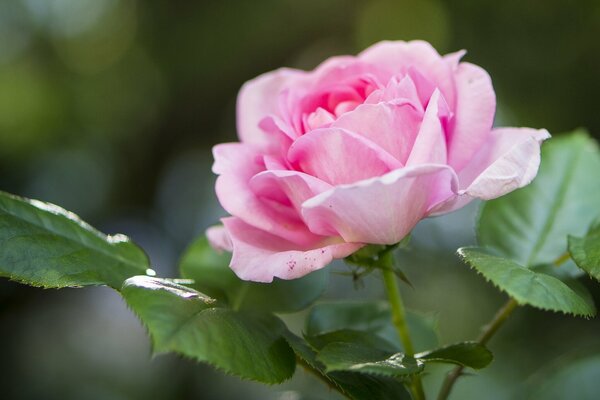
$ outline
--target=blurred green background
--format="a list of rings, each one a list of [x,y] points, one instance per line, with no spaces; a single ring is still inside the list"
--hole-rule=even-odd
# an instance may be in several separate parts
[[[482,65],[492,75],[499,102],[497,125],[544,127],[554,134],[584,125],[594,134],[600,133],[600,115],[597,97],[600,90],[600,5],[597,0],[456,1],[422,0],[225,0],[179,1],[87,0],[0,0],[0,189],[60,204],[108,233],[125,232],[148,251],[159,276],[175,276],[178,256],[189,242],[224,214],[214,197],[210,147],[216,143],[235,140],[235,96],[243,81],[280,66],[311,68],[330,55],[355,53],[381,39],[427,39],[442,53],[466,48],[466,60]],[[55,291],[29,288],[0,280],[0,382],[3,399],[328,399],[334,395],[301,371],[284,385],[268,387],[225,376],[207,367],[171,355],[152,358],[144,330],[116,293],[106,288]],[[594,399],[598,389],[584,384],[599,381],[600,323],[525,308],[518,311],[490,346],[498,355],[491,368],[458,382],[454,399],[563,399],[546,373],[568,371],[567,364],[582,369],[581,357],[596,354],[596,369],[584,368],[589,379],[574,381],[584,398]],[[476,204],[456,214],[423,222],[414,233],[413,251],[401,256],[415,289],[403,285],[409,307],[438,316],[442,343],[473,338],[504,298],[454,257],[455,248],[474,242],[472,227]],[[381,281],[371,276],[356,290],[349,278],[333,273],[325,298],[382,298]],[[444,367],[426,377],[426,384],[436,389]],[[598,285],[585,281],[600,305]],[[301,315],[285,317],[294,327],[300,327]]]

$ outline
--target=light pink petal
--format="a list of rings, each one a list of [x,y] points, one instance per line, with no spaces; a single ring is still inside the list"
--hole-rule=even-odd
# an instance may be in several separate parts
[[[208,228],[205,233],[209,243],[215,250],[220,251],[232,252],[233,248],[232,242],[227,231],[224,227],[225,226],[217,225]]]
[[[263,158],[264,163],[267,170],[285,170],[289,169],[288,163],[287,162],[283,157],[274,155],[264,155]]]
[[[436,89],[432,95],[424,115],[421,126],[407,161],[407,166],[412,166],[422,164],[446,164],[447,151],[446,148],[446,137],[441,119],[446,112],[447,108],[442,97],[440,92]]]
[[[539,130],[527,128],[499,128],[492,131],[490,139],[463,170],[458,174],[459,180],[459,196],[439,205],[432,211],[432,215],[439,215],[459,209],[475,198],[487,200],[494,199],[526,185],[530,183],[536,176],[540,161],[540,144],[551,136],[545,129]]]
[[[259,126],[260,122],[266,117],[272,114],[279,115],[279,95],[286,87],[292,84],[293,80],[305,75],[304,72],[291,69],[283,68],[278,70],[267,73],[245,83],[240,90],[237,100],[237,129],[239,138],[243,142],[256,144],[262,146],[270,146],[270,140]]]
[[[309,115],[308,115],[306,124],[309,130],[311,130],[330,125],[335,119],[335,116],[319,106],[316,111]]]
[[[311,92],[330,85],[338,85],[345,81],[350,81],[357,78],[361,78],[366,75],[371,77],[370,73],[374,70],[372,66],[353,56],[335,56],[326,60],[314,69],[310,74],[310,80]]]
[[[411,67],[418,71],[429,80],[441,91],[452,109],[454,108],[454,103],[455,97],[451,66],[449,63],[445,62],[436,50],[428,43],[424,41],[412,41],[408,42],[398,41],[384,41],[373,45],[359,54],[358,58],[369,63],[378,66],[383,73],[382,79],[386,81],[400,73],[404,74],[408,73],[408,69]]]
[[[444,56],[443,57],[444,61],[448,63],[454,72],[457,68],[461,59],[463,58],[466,53],[466,50],[460,50],[453,53],[450,53]]]
[[[488,138],[493,124],[496,107],[496,99],[490,76],[486,71],[475,65],[463,62],[459,64],[455,72],[456,88],[456,103],[454,121],[449,138],[448,155],[448,162],[456,171],[460,171]]]
[[[412,148],[421,123],[422,114],[409,104],[397,105],[382,102],[377,104],[362,104],[352,111],[343,115],[333,123],[332,127],[344,128],[360,135],[379,146],[397,159],[404,165]]]
[[[265,170],[264,162],[261,153],[251,146],[243,143],[230,143],[215,146],[213,150],[215,161],[213,171],[219,175],[216,182],[216,193],[220,203],[227,212],[242,219],[247,223],[261,229],[267,230],[277,235],[299,244],[314,243],[315,237],[306,228],[300,217],[294,209],[271,199],[262,199],[251,190],[249,183],[253,176]]]
[[[285,148],[285,146],[289,147],[289,143],[297,137],[297,134],[279,118],[273,115],[268,115],[259,122],[259,127],[265,135],[265,140],[268,140],[269,144],[268,148],[276,148],[276,146],[272,146],[272,142],[282,143]]]
[[[430,208],[428,215],[432,217],[442,215],[459,209],[465,206],[471,202],[474,198],[467,195],[463,193],[464,194],[458,194],[447,199],[441,202]]]
[[[376,244],[393,244],[402,240],[427,213],[430,208],[454,195],[457,189],[455,173],[446,165],[419,165],[393,171],[383,176],[370,179],[351,185],[342,185],[314,197],[303,204],[303,216],[311,231],[323,235],[339,234],[347,242],[358,242]]]
[[[415,84],[409,75],[405,75],[399,82],[396,78],[391,78],[386,87],[373,91],[364,101],[365,104],[376,104],[382,102],[387,102],[399,105],[403,105],[407,104],[412,106],[416,110],[423,114],[424,109],[419,97]]]
[[[244,280],[260,282],[272,282],[274,277],[287,280],[299,278],[309,273],[320,269],[328,265],[333,259],[346,257],[360,248],[363,244],[351,243],[345,243],[338,239],[325,240],[316,247],[310,248],[301,248],[290,242],[259,229],[253,227],[245,223],[240,218],[230,217],[222,220],[231,240],[233,248],[233,254],[230,266],[237,276]]]
[[[407,76],[409,76],[414,83],[416,88],[420,103],[425,107],[428,103],[432,95],[437,88],[433,82],[422,74],[419,70],[412,66],[408,68]]]
[[[491,139],[482,150],[459,176],[461,186],[469,184],[463,191],[467,195],[487,200],[496,198],[528,184],[536,177],[540,162],[540,147],[542,142],[551,136],[545,129],[538,130],[527,128],[499,128],[492,131]]]
[[[314,176],[333,185],[355,182],[364,179],[381,175],[402,166],[400,162],[384,150],[364,137],[352,132],[338,128],[322,128],[307,133],[295,141],[290,148],[288,154],[289,161],[306,173]]]
[[[250,181],[250,185],[254,193],[260,196],[273,197],[279,194],[284,196],[289,200],[296,210],[300,211],[303,202],[321,193],[331,189],[331,185],[319,179],[301,172],[284,170],[272,170],[262,172],[254,176]]]

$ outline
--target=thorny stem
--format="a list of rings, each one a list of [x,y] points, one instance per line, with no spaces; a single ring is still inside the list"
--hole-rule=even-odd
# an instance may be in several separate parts
[[[485,326],[477,341],[483,344],[487,343],[506,320],[518,305],[518,304],[515,300],[511,298],[500,309],[489,324]],[[438,396],[438,400],[446,400],[451,392],[453,386],[464,370],[464,366],[457,366],[448,374],[441,388]]]
[[[393,261],[393,255],[391,251],[381,253],[382,264],[381,267],[385,286],[391,308],[392,316],[392,321],[404,346],[405,354],[409,356],[413,356],[415,352],[406,321],[406,315],[404,307],[397,283],[395,275],[392,269]],[[412,379],[411,389],[416,400],[424,400],[425,397],[421,380],[419,375],[415,375]]]
[[[518,304],[514,299],[510,298],[498,311],[490,323],[485,326],[477,340],[480,344],[486,344],[503,324],[516,308]],[[440,390],[437,400],[446,400],[451,392],[453,386],[464,370],[464,366],[457,366],[448,374]],[[558,267],[570,259],[570,254],[567,252],[558,257],[552,264]]]

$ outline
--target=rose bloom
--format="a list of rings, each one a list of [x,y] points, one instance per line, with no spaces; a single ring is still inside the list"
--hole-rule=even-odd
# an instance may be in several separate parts
[[[441,56],[428,43],[421,41],[403,42],[379,42],[356,56],[332,57],[310,72],[284,68],[259,76],[243,85],[237,100],[237,127],[240,143],[217,144],[213,150],[215,160],[213,171],[217,174],[216,191],[220,204],[233,216],[222,219],[223,226],[210,228],[206,233],[213,247],[233,252],[231,267],[241,279],[269,283],[275,278],[294,279],[324,267],[334,259],[346,257],[366,244],[394,244],[403,239],[422,218],[446,213],[462,207],[474,198],[493,199],[528,184],[536,175],[540,161],[540,143],[551,135],[546,131],[523,128],[492,128],[496,106],[495,94],[489,75],[481,67],[461,61],[464,51]]]

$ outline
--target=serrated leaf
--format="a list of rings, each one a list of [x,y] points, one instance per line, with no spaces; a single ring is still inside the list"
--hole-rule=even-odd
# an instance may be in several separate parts
[[[107,236],[98,231],[80,219],[74,214],[52,204],[19,197],[0,191],[0,275],[16,281],[34,286],[50,288],[76,287],[94,285],[108,285],[118,290],[125,280],[131,276],[145,274],[149,267],[149,260],[143,251],[123,235]]]
[[[400,381],[395,379],[381,376],[368,375],[354,372],[338,372],[326,373],[324,365],[317,360],[317,353],[302,339],[288,331],[285,336],[289,344],[300,359],[318,373],[324,376],[327,380],[347,397],[354,400],[369,400],[373,399],[388,400],[410,400],[411,396]]]
[[[146,277],[134,277],[126,280],[121,292],[127,303],[147,328],[152,338],[154,352],[175,352],[202,362],[206,362],[226,372],[245,378],[267,383],[278,383],[292,377],[295,367],[295,358],[294,353],[283,336],[286,329],[284,324],[272,314],[236,311],[229,309],[213,307],[214,300],[190,288],[162,279]]]
[[[378,337],[394,345],[397,351],[403,350],[396,330],[392,323],[389,303],[381,301],[362,301],[360,302],[333,302],[316,304],[311,310],[306,320],[305,332],[307,336],[314,337],[328,333],[344,330],[362,331]],[[414,313],[407,312],[407,321],[416,350],[424,350],[438,345],[437,324],[434,318]]]
[[[489,254],[485,250],[477,248],[462,248],[457,252],[465,261],[501,290],[505,292],[520,304],[527,304],[542,309],[589,317],[595,315],[596,310],[594,304],[590,302],[590,298],[583,297],[565,283],[554,277],[534,271],[505,258]]]
[[[490,364],[493,359],[492,353],[483,345],[477,342],[462,342],[423,352],[415,355],[415,358],[419,359],[425,362],[436,362],[456,364],[475,369],[480,369],[485,367]]]
[[[416,374],[423,370],[423,363],[419,360],[401,353],[391,353],[357,343],[341,342],[334,342],[327,345],[320,350],[317,355],[317,359],[323,363],[326,367],[327,372],[338,371],[348,371],[394,377]]]
[[[194,280],[193,287],[240,309],[248,309],[269,312],[294,312],[304,309],[314,302],[325,290],[328,280],[328,273],[326,269],[319,270],[299,279],[291,280],[281,280],[276,278],[272,283],[259,283],[243,281],[237,277],[229,267],[229,262],[231,257],[230,253],[218,253],[211,248],[205,237],[199,237],[185,252],[180,263],[180,270],[182,277]]]
[[[481,246],[495,249],[500,254],[515,261],[521,265],[529,267],[539,264],[549,264],[566,252],[566,235],[582,236],[589,225],[600,213],[600,178],[593,171],[600,171],[600,155],[596,142],[582,130],[560,137],[556,137],[544,144],[542,150],[541,165],[537,176],[530,185],[498,199],[486,202],[483,206],[478,225],[478,239]]]
[[[578,238],[580,237],[569,236],[568,242],[570,255],[577,265],[580,268],[596,280],[600,280],[600,221],[596,221],[584,237]]]

